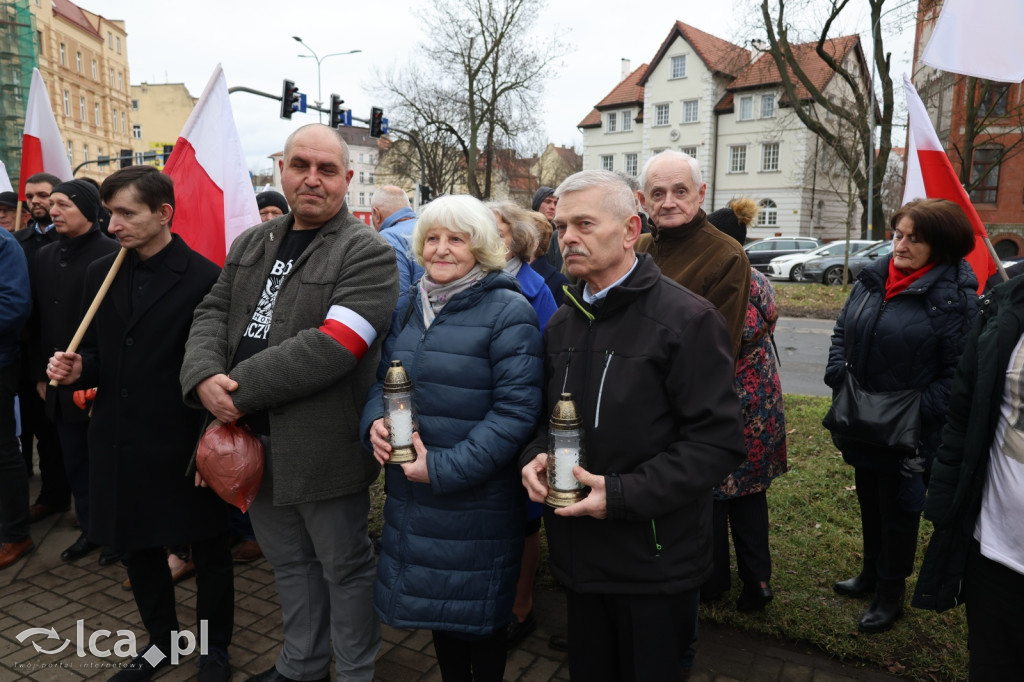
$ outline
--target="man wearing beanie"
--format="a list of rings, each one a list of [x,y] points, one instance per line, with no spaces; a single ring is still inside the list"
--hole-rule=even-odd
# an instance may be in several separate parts
[[[553,225],[554,216],[558,199],[554,194],[555,189],[547,186],[542,186],[535,192],[532,203],[532,210],[539,212],[545,216]],[[562,270],[563,260],[559,244],[557,230],[554,230],[546,258],[555,270]]]
[[[17,192],[9,191],[7,192],[0,192],[0,226],[10,232],[14,232],[16,223],[18,200]],[[23,207],[21,224],[25,226],[30,216],[27,208]]]
[[[94,186],[79,179],[55,185],[50,196],[50,215],[59,240],[39,249],[30,267],[35,324],[30,325],[34,337],[30,339],[31,377],[40,396],[46,400],[47,415],[55,423],[63,455],[65,471],[74,497],[75,509],[82,531],[78,539],[60,555],[64,561],[73,561],[81,558],[100,547],[89,540],[89,474],[87,441],[88,411],[75,404],[72,390],[48,387],[47,360],[55,351],[66,349],[81,319],[85,306],[82,298],[86,269],[94,261],[119,249],[117,243],[105,236],[95,221],[101,206],[98,192]],[[118,557],[111,552],[100,557],[101,564],[113,563]]]
[[[256,195],[256,199],[259,213],[261,218],[261,222],[266,222],[274,218],[284,215],[290,211],[286,198],[281,194],[273,190],[267,190]]]

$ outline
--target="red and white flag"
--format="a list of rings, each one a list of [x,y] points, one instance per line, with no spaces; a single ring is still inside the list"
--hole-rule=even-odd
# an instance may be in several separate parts
[[[1021,82],[1024,78],[1024,44],[1019,33],[1024,25],[1024,3],[1019,0],[945,0],[930,39],[921,57],[924,63],[942,70],[1002,82]]]
[[[171,228],[195,250],[222,267],[228,250],[235,237],[260,221],[255,196],[239,136],[234,122],[225,76],[219,63],[184,127],[164,168],[164,172],[174,180],[176,209]]]
[[[5,191],[13,191],[13,188],[9,178],[5,164],[0,160],[0,192]]]
[[[74,179],[69,161],[68,154],[55,119],[46,87],[38,69],[34,68],[29,94],[22,144],[22,155],[18,193],[21,200],[25,201],[25,185],[27,178],[36,173],[47,172],[65,181]]]
[[[903,204],[918,198],[940,198],[953,201],[960,205],[973,227],[975,236],[975,247],[966,258],[974,271],[979,282],[979,293],[983,290],[986,280],[996,272],[996,267],[984,241],[987,231],[959,180],[941,144],[922,101],[906,73],[904,79],[908,111],[909,125],[906,180]]]

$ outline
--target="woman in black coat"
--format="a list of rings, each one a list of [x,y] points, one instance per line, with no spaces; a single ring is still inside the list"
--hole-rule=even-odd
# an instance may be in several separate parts
[[[892,216],[893,257],[875,263],[862,271],[837,319],[824,381],[835,391],[841,387],[847,371],[851,371],[865,391],[885,392],[912,389],[921,390],[920,412],[921,436],[916,454],[909,457],[833,434],[833,439],[848,464],[854,465],[864,544],[863,569],[857,577],[835,583],[835,592],[857,598],[876,591],[872,604],[860,618],[858,629],[870,633],[887,631],[901,614],[907,578],[913,570],[919,522],[931,461],[938,446],[940,428],[944,420],[953,375],[977,307],[977,280],[964,258],[974,246],[973,229],[957,204],[936,198],[910,202]]]

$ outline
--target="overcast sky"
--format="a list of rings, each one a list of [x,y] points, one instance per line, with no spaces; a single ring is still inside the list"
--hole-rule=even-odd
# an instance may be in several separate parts
[[[306,51],[291,38],[297,34],[320,55],[357,49],[362,53],[328,58],[322,65],[323,96],[326,101],[333,91],[341,95],[356,116],[367,118],[374,102],[368,93],[373,65],[405,64],[415,56],[415,46],[427,39],[411,10],[430,7],[432,0],[405,0],[325,3],[306,0],[251,0],[245,3],[201,0],[180,0],[167,4],[135,0],[76,0],[82,7],[108,18],[126,21],[131,83],[183,83],[198,98],[217,63],[222,62],[229,86],[244,86],[279,95],[283,78],[294,80],[312,102],[316,97],[316,67],[313,59],[297,57]],[[633,69],[651,59],[677,19],[722,38],[739,41],[747,34],[743,8],[749,0],[673,3],[662,0],[589,0],[585,3],[551,0],[537,23],[537,31],[557,32],[571,49],[546,83],[542,116],[549,141],[570,146],[583,142],[576,125],[619,80],[622,58],[631,59]],[[295,114],[290,122],[279,118],[279,102],[238,92],[230,98],[250,169],[269,168],[268,155],[281,149],[286,135],[298,125],[316,121],[316,113]],[[855,16],[849,19],[853,31],[869,31],[869,21]]]

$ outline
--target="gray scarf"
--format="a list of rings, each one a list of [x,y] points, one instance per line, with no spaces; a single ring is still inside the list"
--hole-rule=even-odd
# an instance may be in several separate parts
[[[474,284],[484,278],[487,274],[476,264],[466,275],[452,282],[445,284],[436,284],[426,274],[419,279],[418,288],[423,310],[424,328],[429,328],[436,316],[455,295],[469,288]]]

